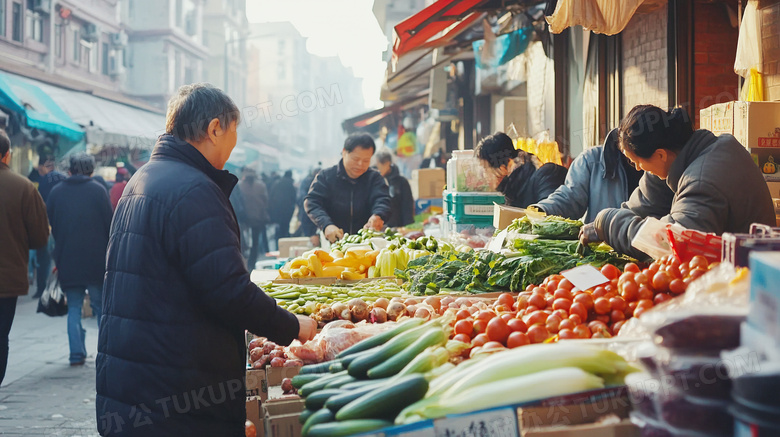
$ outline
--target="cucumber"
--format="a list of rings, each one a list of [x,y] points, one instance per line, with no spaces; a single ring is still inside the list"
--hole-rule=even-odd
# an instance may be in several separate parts
[[[306,409],[313,410],[318,410],[323,408],[327,400],[332,396],[341,394],[346,393],[342,390],[336,389],[323,389],[312,394],[306,397],[305,402]]]
[[[344,370],[346,369],[341,361],[334,361],[329,367],[329,372],[332,373],[337,373]]]
[[[374,349],[370,349],[368,350],[352,354],[346,357],[340,359],[341,362],[344,367],[344,368],[348,368],[351,363],[355,360],[361,357],[372,353]]]
[[[351,390],[360,389],[366,386],[381,384],[391,380],[391,378],[384,378],[380,379],[359,380],[345,384],[339,388],[343,390]]]
[[[367,386],[343,392],[344,393],[332,396],[326,401],[325,406],[327,408],[335,413],[346,405],[354,400],[359,398],[368,393],[374,392],[384,384],[373,384]]]
[[[398,324],[395,328],[394,328],[377,335],[368,338],[355,344],[338,354],[338,357],[341,358],[379,346],[383,345],[392,338],[412,328],[420,326],[424,323],[424,319],[413,318]]]
[[[323,374],[301,374],[295,375],[292,379],[292,383],[294,388],[300,388],[307,384],[325,376],[330,374],[325,373]]]
[[[388,360],[399,353],[418,339],[421,334],[425,332],[428,328],[427,326],[421,326],[404,332],[393,338],[383,345],[371,350],[363,356],[354,360],[348,367],[349,374],[357,378],[366,378],[368,370]]]
[[[300,434],[304,437],[308,435],[311,427],[321,424],[325,424],[329,422],[333,422],[335,420],[335,416],[329,409],[323,408],[313,413],[306,421],[303,426]]]
[[[327,383],[325,386],[326,389],[339,388],[344,385],[348,383],[356,382],[358,380],[350,375],[346,374],[342,376],[334,379]]]
[[[380,364],[370,369],[367,373],[370,378],[383,378],[393,376],[399,372],[418,355],[431,346],[442,344],[446,342],[448,337],[444,330],[438,327],[432,327],[413,343],[407,347],[400,353],[396,354]]]
[[[335,374],[328,374],[316,380],[302,386],[299,390],[299,395],[305,397],[317,391],[324,389],[326,385],[334,379],[338,378],[342,376],[347,375],[347,371],[345,371]]]
[[[298,373],[302,375],[309,374],[315,374],[328,373],[330,365],[334,363],[337,360],[334,360],[321,363],[302,366]]]
[[[428,389],[428,383],[423,375],[416,374],[403,377],[394,382],[382,386],[371,392],[367,393],[344,406],[336,414],[336,420],[342,421],[371,418],[393,420],[406,407],[423,398]]]
[[[308,419],[311,415],[315,413],[315,411],[307,409],[304,409],[301,413],[298,419],[300,424],[304,424]]]
[[[301,434],[305,437],[343,437],[367,432],[391,426],[394,424],[388,421],[371,419],[365,419],[363,420],[353,420],[341,422],[324,423],[315,425],[308,429],[308,434]]]

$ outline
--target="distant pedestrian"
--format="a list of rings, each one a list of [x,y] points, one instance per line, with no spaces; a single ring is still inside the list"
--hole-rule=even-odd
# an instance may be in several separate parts
[[[55,162],[53,156],[41,156],[39,160],[39,166],[38,171],[39,175],[38,190],[45,204],[49,194],[56,185],[65,180],[67,176],[59,171],[55,170]],[[51,264],[52,239],[50,237],[47,245],[36,250],[37,271],[36,286],[36,293],[32,296],[35,300],[40,297],[46,286],[49,276],[53,270]]]
[[[314,247],[319,247],[320,245],[319,235],[317,231],[317,227],[309,217],[305,210],[304,201],[308,193],[310,186],[320,170],[319,166],[310,171],[308,175],[301,180],[298,189],[296,202],[298,210],[297,216],[300,224],[294,235],[309,237],[311,242]]]
[[[405,177],[401,175],[398,168],[393,162],[391,153],[386,149],[378,151],[375,157],[378,170],[385,180],[389,188],[391,210],[390,216],[385,224],[389,227],[400,227],[405,226],[414,222],[414,200],[409,182]]]
[[[278,248],[278,239],[289,237],[289,232],[290,222],[296,206],[296,191],[291,170],[287,170],[281,178],[272,186],[269,196],[269,208],[271,221],[276,225],[275,240]]]
[[[115,210],[119,200],[130,177],[129,172],[124,168],[118,168],[117,173],[115,178],[115,182],[110,191],[110,199],[113,211]]]
[[[0,129],[0,194],[0,266],[0,385],[5,377],[9,348],[9,335],[15,313],[18,296],[24,296],[29,292],[29,285],[27,273],[28,256],[29,250],[46,246],[49,234],[49,229],[45,204],[32,182],[20,175],[15,174],[8,166],[11,157],[10,140],[4,131]]]
[[[86,358],[85,333],[81,321],[85,289],[89,292],[90,303],[99,325],[102,309],[102,291],[106,260],[106,253],[112,216],[111,204],[107,192],[99,183],[90,177],[94,170],[95,162],[93,157],[82,153],[70,156],[70,177],[52,190],[47,201],[47,210],[54,240],[53,257],[57,266],[59,283],[67,298],[68,308],[67,328],[70,348],[70,365],[83,365]]]
[[[253,169],[249,168],[245,168],[242,173],[242,178],[237,184],[243,198],[243,202],[246,214],[246,224],[251,230],[251,242],[250,251],[248,259],[248,268],[250,272],[253,270],[261,251],[263,255],[269,251],[266,231],[266,227],[270,220],[268,212],[268,194],[266,186]]]

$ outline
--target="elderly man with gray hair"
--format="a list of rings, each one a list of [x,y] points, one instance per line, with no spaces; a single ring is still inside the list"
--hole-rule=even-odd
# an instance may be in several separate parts
[[[85,289],[89,294],[90,303],[99,323],[101,311],[103,279],[105,271],[105,257],[112,215],[112,210],[108,194],[102,185],[91,178],[95,165],[95,158],[83,153],[71,155],[69,166],[70,177],[54,187],[47,198],[47,211],[54,241],[53,258],[56,266],[60,286],[67,297],[68,309],[67,329],[70,349],[69,361],[72,366],[84,365],[87,355],[85,340],[86,331],[82,327],[82,307],[85,296]]]
[[[283,309],[252,282],[241,255],[238,222],[228,199],[238,179],[223,168],[235,146],[239,111],[230,97],[212,85],[200,83],[182,86],[169,102],[165,133],[159,137],[148,163],[141,167],[126,186],[117,206],[108,247],[103,310],[98,343],[96,401],[98,430],[102,436],[244,436],[246,361],[245,330],[285,345],[296,339],[307,342],[316,332],[316,322],[309,317],[297,317]]]

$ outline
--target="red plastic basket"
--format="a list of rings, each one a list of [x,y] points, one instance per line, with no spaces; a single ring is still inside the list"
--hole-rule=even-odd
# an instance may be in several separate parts
[[[720,262],[722,258],[722,247],[723,241],[721,237],[715,234],[672,226],[667,226],[667,233],[670,245],[674,254],[680,262],[688,262],[695,256],[699,255],[705,257],[710,263],[715,262]]]

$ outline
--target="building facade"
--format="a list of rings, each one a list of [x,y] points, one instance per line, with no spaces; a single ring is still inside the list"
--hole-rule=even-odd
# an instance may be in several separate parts
[[[248,21],[246,15],[246,0],[206,0],[204,8],[203,21],[203,43],[210,54],[208,61],[204,64],[203,80],[220,87],[232,97],[239,107],[243,108],[247,103],[247,87],[248,63],[246,46],[249,40]]]

